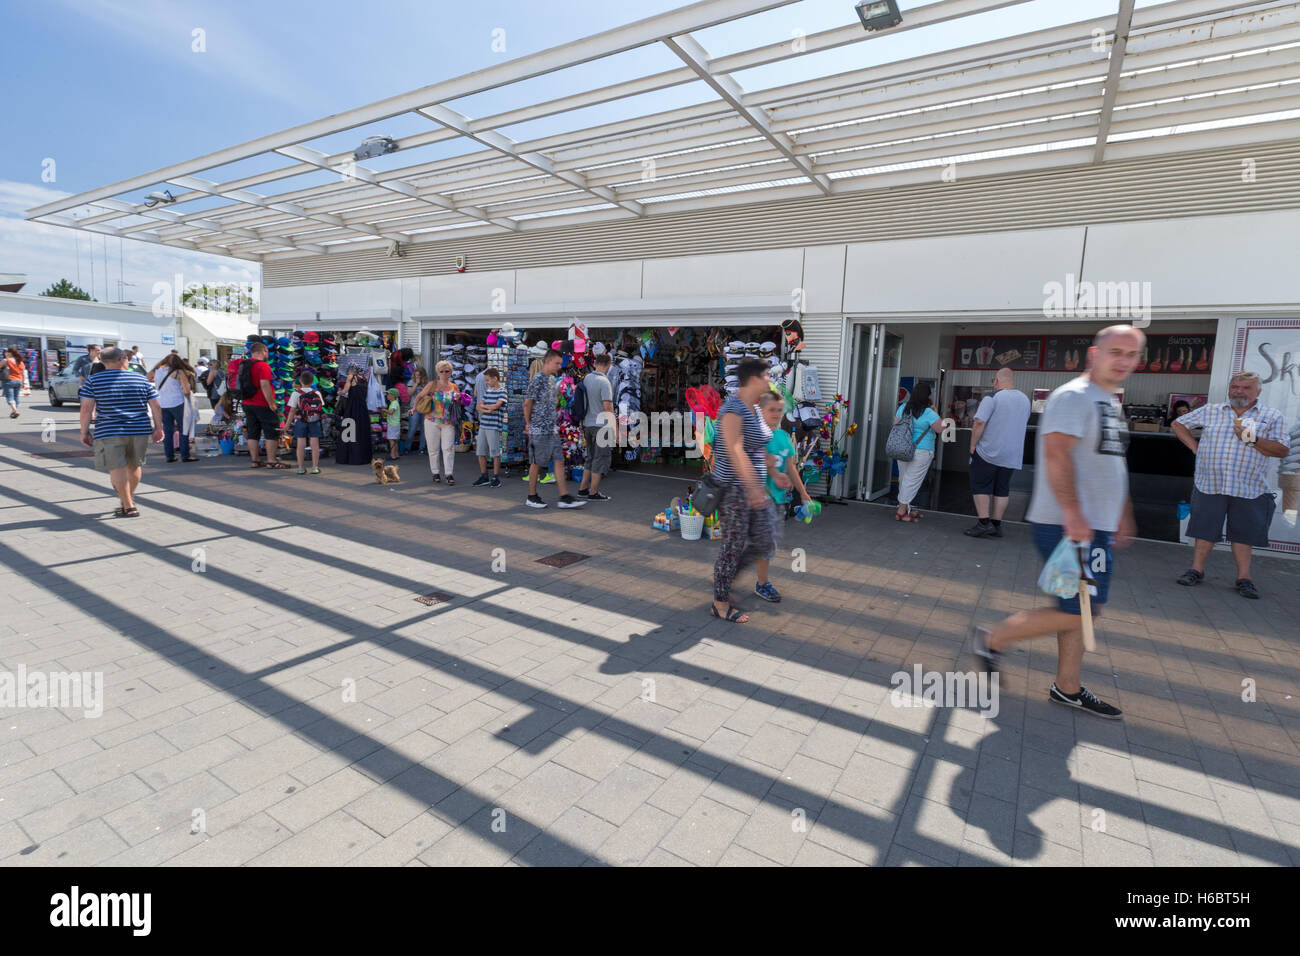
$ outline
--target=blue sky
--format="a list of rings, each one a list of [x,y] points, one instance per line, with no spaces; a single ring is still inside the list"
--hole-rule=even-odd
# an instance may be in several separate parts
[[[29,274],[28,292],[39,292],[61,275],[76,279],[78,238],[72,231],[22,222],[25,209],[70,193],[78,193],[257,137],[569,41],[682,5],[678,0],[533,2],[490,0],[460,3],[383,0],[365,4],[327,0],[193,0],[46,0],[36,4],[7,3],[0,53],[3,64],[5,145],[0,151],[0,271]],[[817,61],[762,68],[735,77],[747,89],[756,89],[1092,17],[1114,15],[1117,0],[1036,0],[1019,6],[818,55]],[[473,117],[679,65],[663,47],[637,52],[449,104]],[[853,18],[853,0],[806,0],[696,35],[713,56],[845,24]],[[259,281],[258,265],[127,240],[119,252],[127,297],[147,303],[152,283],[180,271],[188,281]],[[555,117],[506,132],[520,139],[621,118],[621,107],[615,103],[572,117]],[[97,299],[117,299],[119,240],[95,238]],[[338,150],[373,132],[401,135],[415,130],[407,117],[311,145]],[[697,84],[656,94],[655,104],[665,109],[702,100],[708,92]],[[89,289],[89,236],[80,236],[81,284]],[[42,162],[54,159],[56,181],[42,182]],[[492,50],[495,29],[505,30],[505,53]],[[193,50],[195,29],[203,30],[204,52]],[[108,252],[110,282],[105,283],[103,257]],[[904,12],[921,4],[903,0]]]

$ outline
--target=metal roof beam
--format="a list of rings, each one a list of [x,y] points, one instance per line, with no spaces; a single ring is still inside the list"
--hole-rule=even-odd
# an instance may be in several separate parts
[[[475,132],[468,117],[442,105],[422,107],[418,112],[439,123],[460,133],[464,136],[559,179],[605,202],[614,204],[639,217],[644,216],[645,210],[640,204],[619,199],[612,190],[602,187],[591,187],[581,173],[558,169],[553,159],[539,152],[533,151],[520,151],[517,142],[495,130],[481,129]]]
[[[824,194],[829,195],[831,191],[829,180],[815,171],[807,158],[796,154],[793,142],[789,137],[772,129],[771,118],[766,112],[746,106],[743,102],[744,93],[732,77],[726,74],[715,74],[710,70],[708,53],[691,35],[684,35],[663,40],[665,44],[699,75],[702,80],[708,85],[741,116],[802,174]]]
[[[1134,8],[1134,0],[1120,0],[1111,45],[1110,60],[1100,114],[1098,120],[1097,137],[1092,160],[1093,165],[1102,164],[1109,135],[1112,117],[1124,61]]]

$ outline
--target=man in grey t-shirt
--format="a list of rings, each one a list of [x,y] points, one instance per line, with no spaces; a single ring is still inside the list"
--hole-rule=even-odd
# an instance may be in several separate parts
[[[1025,435],[1030,412],[1028,397],[1014,388],[1013,371],[1003,367],[994,375],[994,393],[981,399],[973,424],[969,470],[972,495],[979,522],[963,533],[973,537],[1002,537],[1001,522],[1008,505],[1012,473],[1022,467]]]
[[[608,416],[603,420],[614,426],[613,389],[607,376],[611,363],[608,353],[596,356],[593,362],[594,370],[583,379],[581,385],[586,391],[586,411],[582,423],[587,453],[587,457],[578,495],[589,500],[606,501],[611,498],[598,490],[602,477],[610,472],[613,443],[610,438],[610,430],[601,428],[603,413]]]
[[[1128,444],[1128,427],[1115,394],[1134,368],[1145,343],[1145,334],[1129,325],[1117,325],[1101,330],[1088,351],[1088,372],[1058,388],[1050,397],[1038,425],[1034,490],[1028,515],[1035,545],[1046,561],[1063,537],[1083,546],[1090,575],[1096,581],[1092,613],[1106,603],[1113,566],[1112,541],[1123,548],[1135,533],[1125,456]],[[1016,642],[1055,632],[1058,640],[1058,676],[1049,691],[1050,701],[1110,719],[1118,719],[1122,713],[1096,696],[1079,682],[1084,649],[1078,597],[1058,599],[1058,606],[1020,612],[991,627],[972,626],[972,641],[976,656],[988,672],[996,671],[1001,652]]]

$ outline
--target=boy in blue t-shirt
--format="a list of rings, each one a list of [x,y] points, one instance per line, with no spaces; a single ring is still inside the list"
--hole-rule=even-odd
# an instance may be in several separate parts
[[[768,579],[770,564],[775,557],[780,529],[791,488],[798,492],[802,503],[807,504],[812,500],[799,474],[796,448],[790,433],[780,426],[784,413],[784,399],[775,392],[767,392],[760,398],[759,411],[772,432],[772,438],[765,447],[767,462],[766,488],[772,500],[769,506],[773,530],[771,551],[756,561],[757,582],[755,592],[760,598],[776,604],[782,598]]]

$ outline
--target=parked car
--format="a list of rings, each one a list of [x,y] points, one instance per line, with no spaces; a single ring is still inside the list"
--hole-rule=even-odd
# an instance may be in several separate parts
[[[48,387],[48,395],[50,404],[55,407],[63,405],[64,401],[79,404],[79,391],[81,384],[80,378],[69,369],[50,377]]]

